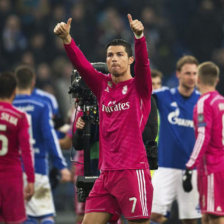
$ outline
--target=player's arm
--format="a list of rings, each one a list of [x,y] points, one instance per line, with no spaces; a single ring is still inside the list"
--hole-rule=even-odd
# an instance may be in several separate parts
[[[53,123],[51,119],[48,106],[47,107],[46,103],[42,110],[42,116],[40,120],[41,124],[41,127],[44,139],[50,154],[51,155],[53,159],[53,163],[56,168],[59,169],[62,175],[62,181],[70,181],[70,174],[67,168],[67,164],[62,153],[57,136],[52,123]]]
[[[54,33],[63,40],[64,46],[68,56],[70,60],[79,73],[83,78],[86,83],[91,89],[96,96],[98,96],[102,83],[102,77],[103,77],[102,73],[101,73],[94,69],[94,68],[91,64],[86,58],[78,47],[75,42],[72,38],[70,34],[70,30],[71,26],[72,18],[69,18],[66,24],[62,22],[57,24],[54,29]]]
[[[28,182],[24,190],[25,190],[24,197],[25,195],[25,200],[30,200],[30,199],[34,193],[34,163],[33,159],[32,148],[29,133],[29,126],[28,121],[24,113],[24,117],[19,121],[19,130],[18,135],[19,145],[21,152],[22,159],[24,166],[25,171],[27,178],[27,182]]]
[[[187,163],[186,166],[188,169],[192,169],[196,167],[197,163],[202,159],[202,157],[206,151],[209,143],[210,142],[212,126],[213,112],[211,107],[205,100],[204,105],[197,106],[198,110],[196,114],[195,112],[195,116],[197,116],[194,120],[198,121],[196,123],[195,121],[196,140],[190,159]],[[199,111],[201,107],[203,107],[203,111],[201,112]],[[197,105],[201,104],[200,103],[200,99],[198,103]]]
[[[64,150],[66,150],[71,149],[72,145],[72,139],[70,135],[70,134],[67,133],[64,138],[60,139],[59,140],[60,147]]]
[[[151,96],[152,90],[152,84],[150,66],[147,49],[146,40],[144,36],[144,27],[140,20],[133,20],[131,15],[129,14],[128,13],[128,18],[130,26],[135,36],[135,63],[134,70],[136,83],[138,91],[143,97],[147,97]]]

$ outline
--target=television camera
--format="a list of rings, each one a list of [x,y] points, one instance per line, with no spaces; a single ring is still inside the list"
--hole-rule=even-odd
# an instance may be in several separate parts
[[[69,88],[69,92],[75,100],[76,108],[77,111],[79,106],[83,114],[82,118],[85,122],[85,127],[83,131],[84,141],[83,150],[84,148],[84,176],[78,176],[76,183],[78,196],[78,200],[81,202],[85,202],[86,198],[88,197],[89,193],[92,188],[94,183],[98,176],[91,176],[90,163],[90,144],[91,128],[91,124],[95,124],[98,125],[99,117],[97,101],[96,97],[89,88],[79,74],[77,70],[74,70],[71,76],[71,87]],[[96,63],[92,63],[93,67],[97,70],[107,75],[108,71],[106,64],[102,62],[98,62]],[[73,143],[73,147],[77,150],[74,146],[74,140]]]

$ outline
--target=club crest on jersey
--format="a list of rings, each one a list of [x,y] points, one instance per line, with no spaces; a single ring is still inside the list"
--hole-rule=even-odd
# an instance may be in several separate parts
[[[167,117],[169,122],[170,123],[174,125],[182,126],[185,127],[189,127],[193,128],[193,122],[192,120],[184,119],[179,116],[181,116],[179,107],[178,106],[177,102],[171,102],[170,106],[175,108],[174,109],[176,110],[170,112]],[[173,108],[171,109],[173,110]]]
[[[108,86],[111,87],[112,87],[112,82],[110,81],[108,81]]]
[[[109,94],[109,88],[108,85],[104,91],[108,92]]]
[[[128,85],[125,85],[122,90],[122,94],[125,95],[126,94],[128,89],[127,86]]]

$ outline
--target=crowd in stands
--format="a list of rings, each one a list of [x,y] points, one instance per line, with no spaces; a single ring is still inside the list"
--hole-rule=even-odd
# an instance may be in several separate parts
[[[179,57],[185,54],[192,54],[201,62],[208,60],[214,61],[221,68],[221,81],[218,87],[219,91],[224,95],[224,88],[221,88],[224,84],[224,0],[143,0],[139,1],[133,0],[55,0],[34,0],[30,1],[26,0],[0,0],[0,72],[7,70],[13,70],[15,66],[21,63],[31,64],[35,67],[37,75],[37,87],[41,88],[55,94],[58,100],[62,115],[66,120],[67,112],[72,104],[70,99],[67,94],[70,83],[70,78],[73,68],[67,57],[60,39],[55,37],[53,30],[54,25],[62,21],[66,21],[69,17],[73,18],[71,34],[90,61],[104,61],[105,57],[105,52],[103,47],[106,43],[115,38],[122,38],[133,43],[132,35],[129,31],[129,25],[126,18],[127,13],[131,13],[134,17],[142,21],[145,27],[145,32],[149,49],[149,56],[151,63],[151,67],[161,70],[164,75],[164,83],[171,86],[175,81],[175,63]]]

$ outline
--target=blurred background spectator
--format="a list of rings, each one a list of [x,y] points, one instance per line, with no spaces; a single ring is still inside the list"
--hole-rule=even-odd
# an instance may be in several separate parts
[[[60,98],[59,103],[59,107],[65,119],[66,111],[70,106],[62,104],[65,102],[63,98],[67,96],[67,86],[69,86],[69,75],[72,71],[72,67],[67,65],[68,63],[63,46],[59,39],[53,35],[53,28],[57,22],[64,21],[71,16],[73,19],[71,33],[74,38],[82,50],[87,56],[90,61],[105,61],[104,45],[113,38],[122,38],[132,41],[132,40],[126,17],[127,12],[133,13],[134,18],[141,19],[145,26],[145,33],[148,43],[149,52],[152,68],[158,69],[162,71],[164,75],[164,84],[170,86],[174,85],[176,81],[175,74],[175,63],[178,58],[184,54],[192,54],[198,58],[200,62],[207,60],[212,60],[220,65],[221,71],[221,81],[219,85],[219,91],[224,94],[223,82],[224,26],[224,0],[143,0],[140,2],[132,0],[122,0],[118,1],[108,0],[68,0],[64,1],[60,0],[34,0],[30,1],[26,0],[0,0],[0,29],[1,33],[0,40],[0,72],[4,70],[11,69],[16,65],[22,62],[34,65],[38,72],[38,87],[48,90]]]

